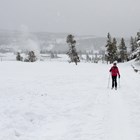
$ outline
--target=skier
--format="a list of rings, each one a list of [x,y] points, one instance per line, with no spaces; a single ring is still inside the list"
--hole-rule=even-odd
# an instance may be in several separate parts
[[[120,75],[118,67],[116,66],[117,64],[117,62],[114,62],[113,65],[110,70],[112,78],[112,90],[114,87],[115,86],[116,91],[117,89],[117,74],[120,79]]]

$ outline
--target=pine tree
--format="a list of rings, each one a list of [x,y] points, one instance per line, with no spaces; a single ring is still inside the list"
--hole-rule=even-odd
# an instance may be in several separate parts
[[[137,37],[135,37],[134,42],[134,46],[136,51],[138,47],[139,47],[137,41],[138,41]]]
[[[138,32],[137,35],[136,39],[137,41],[137,60],[140,60],[140,32]]]
[[[140,32],[137,32],[137,41],[140,40]]]
[[[16,58],[17,61],[20,61],[20,57],[21,57],[19,52],[18,51]]]
[[[94,63],[98,63],[98,55],[99,54],[95,53]]]
[[[123,39],[122,37],[121,42],[119,46],[119,50],[121,62],[123,62],[127,60],[127,48],[125,44],[124,37]]]
[[[109,32],[107,35],[107,43],[105,47],[106,47],[106,52],[107,52],[105,56],[105,58],[108,64],[108,61],[110,61],[110,51],[112,47],[112,45],[111,36]]]
[[[135,47],[135,41],[133,37],[131,37],[130,41],[131,53],[135,51],[136,47],[135,49],[136,45]]]
[[[132,36],[130,40],[130,44],[131,50],[129,59],[130,58],[131,59],[135,59],[136,57],[136,60],[140,60],[140,32],[137,32],[136,37],[133,38]]]
[[[17,52],[16,60],[18,61],[22,61],[23,60],[23,56],[22,58],[19,52]]]
[[[107,36],[107,42],[106,47],[109,47],[112,43],[112,41],[110,33],[108,33]]]
[[[112,57],[112,61],[116,61],[118,59],[117,46],[117,42],[116,38],[113,38],[112,46],[113,44],[112,52],[113,56]]]
[[[70,35],[67,36],[67,38],[66,42],[67,42],[69,47],[69,51],[67,53],[71,60],[70,62],[75,62],[76,66],[78,61],[79,62],[80,62],[79,57],[77,53],[75,45],[76,45],[76,40],[74,40],[74,36],[70,34]]]
[[[107,52],[105,57],[106,57],[107,62],[110,61],[108,62],[113,63],[113,61],[117,60],[117,42],[115,38],[113,38],[113,41],[112,41],[110,33],[108,33],[107,38],[107,42],[106,47],[107,49],[106,50]]]
[[[28,58],[29,62],[35,62],[36,61],[36,57],[34,51],[30,51],[28,54]]]
[[[136,56],[135,50],[136,51],[138,47],[137,41],[137,37],[133,38],[132,36],[130,39],[130,46],[131,48],[130,53],[130,57],[128,58],[132,59],[136,58],[137,54]]]

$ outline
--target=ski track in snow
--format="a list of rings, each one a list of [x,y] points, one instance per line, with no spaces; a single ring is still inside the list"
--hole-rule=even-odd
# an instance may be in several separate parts
[[[107,135],[106,140],[113,140],[111,139],[116,140],[136,140],[135,133],[133,131],[130,120],[130,113],[128,109],[128,107],[124,100],[122,98],[120,94],[122,93],[118,91],[115,94],[113,93],[114,94],[110,93],[113,95],[110,95],[109,100],[110,100],[109,105],[110,106],[109,109],[109,114],[108,118],[107,125],[109,125],[108,131]]]
[[[133,72],[130,65],[120,64],[120,74],[121,72],[120,86],[117,91],[110,89],[111,85],[111,80],[110,78],[109,88],[107,88],[109,71],[110,65],[103,64],[81,63],[77,66],[63,62],[39,62],[31,64],[19,62],[1,62],[0,79],[0,140],[73,140],[138,140],[140,137],[140,123],[139,119],[140,115],[140,106],[139,99],[140,101],[139,88],[139,75]],[[132,86],[134,81],[136,84]]]

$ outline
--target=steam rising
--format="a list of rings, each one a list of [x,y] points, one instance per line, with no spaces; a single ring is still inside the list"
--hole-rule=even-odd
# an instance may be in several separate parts
[[[30,51],[34,51],[36,56],[37,56],[38,59],[40,55],[40,46],[37,40],[34,35],[30,33],[28,27],[24,25],[23,24],[20,28],[19,32],[19,36],[17,40],[17,49],[20,51],[28,52]]]

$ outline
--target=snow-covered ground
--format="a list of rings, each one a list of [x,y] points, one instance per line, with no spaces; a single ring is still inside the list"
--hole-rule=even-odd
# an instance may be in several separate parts
[[[51,61],[30,63],[11,61],[2,61],[0,64],[0,140],[140,140],[140,90],[140,73],[135,73],[131,66],[131,62],[122,64],[118,64],[119,70],[120,68],[121,77],[118,81],[118,90],[111,90],[111,78],[109,72],[111,65],[104,64],[84,63],[80,63],[76,66],[74,63]]]

